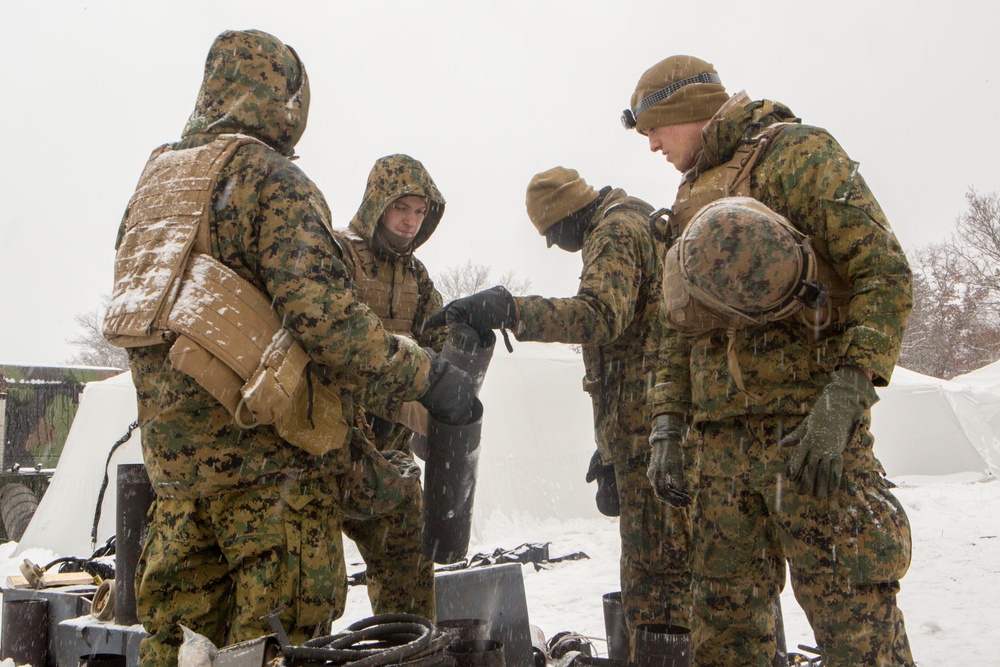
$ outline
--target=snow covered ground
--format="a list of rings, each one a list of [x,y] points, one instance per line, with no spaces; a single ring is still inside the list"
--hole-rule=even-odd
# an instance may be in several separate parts
[[[980,481],[981,476],[969,473],[944,477],[905,477],[896,479],[898,496],[910,517],[914,537],[912,566],[903,581],[899,603],[905,616],[912,648],[920,667],[949,667],[957,664],[976,665],[1000,665],[996,643],[1000,606],[1000,481]],[[552,557],[583,550],[590,559],[553,564],[537,572],[532,565],[522,566],[530,620],[549,637],[562,630],[570,630],[596,638],[598,651],[605,652],[602,594],[618,589],[619,542],[616,519],[518,520],[494,513],[478,531],[469,553],[489,552],[498,547],[512,548],[526,542],[549,542]],[[787,586],[782,598],[788,647],[814,643],[809,627]],[[44,563],[57,555],[47,550],[31,549],[12,559],[14,543],[0,544],[0,578],[17,572],[21,557]],[[371,614],[364,587],[350,587],[347,612],[334,629]],[[363,569],[355,548],[347,543],[348,572]]]
[[[913,532],[913,559],[899,598],[915,658],[921,667],[950,667],[958,664],[977,665],[1000,665],[997,642],[1000,613],[1000,481],[978,482],[978,474],[963,474],[944,477],[898,477],[896,494],[908,512]],[[591,559],[558,563],[537,572],[532,565],[522,566],[530,620],[549,637],[565,629],[601,639],[605,636],[602,595],[618,589],[619,542],[616,519],[577,519],[566,521],[520,522],[495,514],[482,532],[489,537],[471,545],[470,552],[491,552],[495,547],[512,548],[526,542],[550,542],[550,555],[554,557],[578,551],[586,552]],[[788,648],[793,651],[798,644],[815,645],[807,621],[794,599],[790,586],[786,586],[782,599]],[[343,624],[369,615],[370,609],[363,587],[351,587]],[[348,550],[349,572],[363,568],[355,552]],[[606,648],[602,640],[594,644],[602,654]]]

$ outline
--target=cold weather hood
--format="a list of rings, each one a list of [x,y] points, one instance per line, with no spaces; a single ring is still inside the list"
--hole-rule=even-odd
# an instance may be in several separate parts
[[[182,135],[186,139],[198,134],[242,133],[256,138],[289,157],[305,129],[310,98],[308,79],[303,65],[294,50],[269,34],[255,30],[224,32],[217,37],[208,54],[202,86],[193,112]]]
[[[430,175],[421,162],[407,155],[397,154],[380,158],[371,169],[362,203],[349,225],[349,231],[360,238],[365,239],[372,247],[376,247],[375,236],[378,224],[391,202],[400,197],[410,195],[424,197],[427,203],[427,212],[420,228],[406,252],[413,252],[429,239],[436,229],[444,213],[445,201]]]

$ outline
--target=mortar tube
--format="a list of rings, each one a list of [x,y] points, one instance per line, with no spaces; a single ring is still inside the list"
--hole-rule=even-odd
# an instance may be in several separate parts
[[[115,623],[128,626],[137,624],[135,574],[148,531],[148,511],[154,499],[154,492],[143,464],[123,464],[118,466],[117,475],[116,547],[115,564]]]
[[[658,624],[642,624],[637,627],[634,654],[634,662],[637,667],[691,667],[691,650],[690,632],[688,628],[676,625]]]
[[[481,334],[467,325],[456,325],[450,327],[445,343],[439,356],[458,368],[469,374],[473,381],[474,393],[478,396],[492,358],[496,343],[496,335],[492,330]],[[411,451],[425,462],[428,456],[428,437],[415,432],[410,442]]]
[[[630,654],[630,641],[625,619],[625,617],[621,591],[606,593],[602,598],[607,642],[607,658],[621,662],[628,662]]]
[[[421,551],[424,556],[442,565],[463,560],[467,552],[471,531],[472,514],[477,474],[482,421],[482,405],[476,398],[475,419],[471,424],[455,426],[442,423],[432,418],[428,420],[428,456],[426,460],[423,499],[421,537]]]

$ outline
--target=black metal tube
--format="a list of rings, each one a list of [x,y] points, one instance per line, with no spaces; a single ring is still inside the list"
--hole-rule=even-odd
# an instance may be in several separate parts
[[[775,621],[776,650],[772,660],[772,667],[788,667],[788,658],[781,603],[780,600],[780,594],[776,594],[773,598],[773,602]]]
[[[469,326],[451,327],[440,357],[469,374],[473,378],[475,394],[478,396],[495,349],[496,336],[491,330],[481,335]],[[428,457],[428,438],[430,434],[425,436],[415,432],[410,442],[411,449],[417,456],[426,461]]]
[[[97,653],[95,654],[88,654],[80,656],[79,660],[78,667],[126,667],[127,661],[125,655],[106,653]]]
[[[137,623],[135,581],[136,569],[148,530],[148,511],[154,499],[154,493],[143,464],[121,464],[117,469],[116,553],[115,558],[115,622],[120,625],[133,625]]]
[[[691,667],[691,646],[689,629],[681,626],[661,624],[644,624],[638,626],[636,635],[635,658],[634,662],[637,667]]]
[[[473,423],[460,426],[446,425],[432,418],[428,421],[428,439],[429,447],[423,486],[423,498],[421,548],[422,554],[437,563],[452,563],[463,559],[467,553],[471,530],[471,524],[480,449],[482,407],[479,403],[479,414]]]
[[[468,640],[454,643],[447,647],[446,652],[456,660],[456,667],[505,667],[505,660],[503,643],[496,640]]]
[[[2,607],[3,611],[2,626],[0,630],[0,659],[12,659],[16,665],[46,665],[48,658],[48,632],[49,626],[48,601],[41,599],[28,599],[10,600],[4,599]]]
[[[603,607],[608,650],[608,658],[622,662],[629,662],[630,648],[629,635],[626,625],[621,591],[616,591],[603,595]]]

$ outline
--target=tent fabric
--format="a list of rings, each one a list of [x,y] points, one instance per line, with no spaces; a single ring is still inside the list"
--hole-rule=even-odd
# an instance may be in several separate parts
[[[514,522],[539,522],[548,519],[600,518],[594,500],[595,486],[583,480],[595,446],[590,398],[582,389],[583,367],[581,356],[562,344],[516,343],[513,355],[498,345],[480,394],[485,407],[473,519],[473,536],[482,542],[485,526],[499,516]],[[970,382],[941,380],[896,367],[890,387],[879,389],[880,401],[872,408],[875,451],[890,477],[909,475],[946,475],[965,471],[1000,476],[1000,429],[985,417],[983,406],[1000,421],[1000,393],[991,393],[987,386],[1000,372],[998,364],[994,376],[985,372]],[[61,555],[88,555],[92,552],[91,529],[108,452],[136,417],[135,392],[128,372],[105,381],[88,383],[50,487],[22,539],[18,549],[47,548]],[[142,462],[138,430],[112,457],[109,483],[102,509],[97,544],[103,543],[115,530],[116,465]]]
[[[1000,360],[972,372],[953,378],[953,382],[971,388],[984,417],[994,434],[1000,437]]]
[[[889,386],[878,390],[880,400],[872,409],[872,431],[875,438],[875,453],[882,463],[889,477],[908,475],[944,475],[961,472],[982,472],[994,476],[1000,475],[1000,432],[991,428],[983,413],[976,393],[962,384],[928,376],[897,366]]]
[[[126,433],[137,412],[134,386],[129,373],[123,373],[106,380],[88,383],[84,388],[79,407],[49,486],[21,540],[15,554],[34,547],[47,548],[61,555],[90,556],[94,549],[91,535],[98,499],[108,457],[114,443]],[[137,428],[129,440],[115,451],[108,466],[109,479],[102,505],[96,545],[102,544],[116,531],[116,502],[117,464],[143,463]]]

